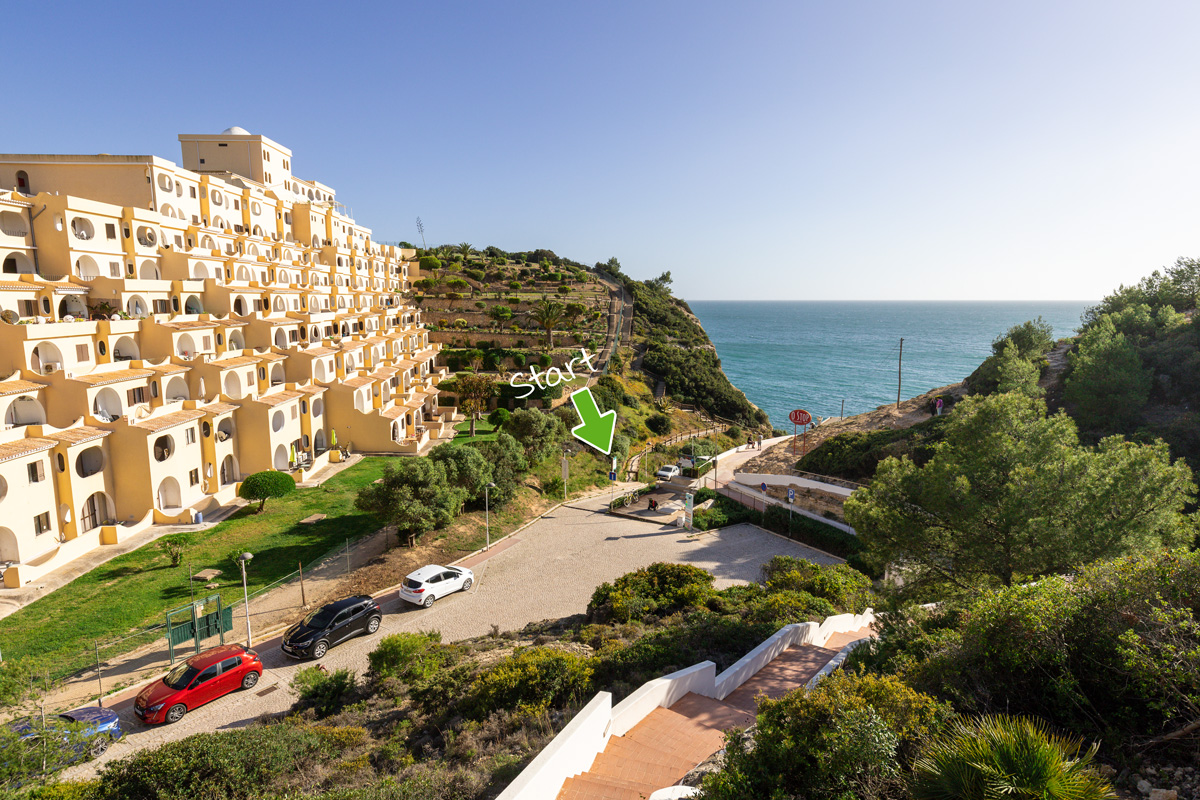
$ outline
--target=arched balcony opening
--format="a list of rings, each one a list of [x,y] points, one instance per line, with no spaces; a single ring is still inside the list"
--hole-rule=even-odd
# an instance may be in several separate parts
[[[219,278],[219,274],[216,267],[211,268],[204,262],[195,262],[192,266],[191,274],[193,279]]]
[[[227,442],[233,439],[235,432],[234,421],[230,418],[225,418],[218,425],[216,438],[218,442]]]
[[[270,379],[270,385],[274,386],[283,385],[285,377],[283,363],[276,362],[271,368]]]
[[[98,264],[91,256],[83,255],[76,260],[75,265],[76,273],[81,279],[90,280],[101,277],[102,273]]]
[[[243,395],[242,385],[237,372],[229,371],[225,373],[223,391],[225,395],[232,399],[241,399]]]
[[[126,361],[140,359],[140,350],[132,337],[126,336],[122,336],[115,343],[113,349],[113,355],[114,361]]]
[[[87,532],[93,530],[106,522],[114,518],[113,505],[111,500],[105,492],[101,491],[90,495],[82,506],[79,519],[81,532]]]
[[[227,455],[222,461],[220,469],[220,484],[222,487],[230,485],[236,482],[239,478],[237,462],[233,455]]]
[[[284,471],[289,469],[289,464],[288,451],[283,444],[279,444],[275,450],[273,461],[273,465],[276,470]]]
[[[122,402],[117,392],[112,387],[104,387],[97,394],[93,402],[93,416],[104,422],[112,422],[119,418],[123,412]]]
[[[141,280],[159,280],[161,274],[157,263],[149,258],[141,262],[138,272],[138,278]]]
[[[196,352],[196,347],[194,339],[190,334],[184,333],[178,338],[176,351],[178,355],[188,358],[192,357]]]
[[[15,399],[8,407],[5,414],[5,424],[7,428],[23,427],[29,425],[41,425],[46,423],[46,413],[40,402],[35,398],[24,396]]]
[[[203,314],[203,308],[199,297],[195,295],[189,295],[185,301],[184,308],[184,313],[194,315]]]
[[[244,298],[238,295],[234,300],[233,305],[233,313],[238,316],[245,316],[247,311],[247,304]]]
[[[132,317],[137,318],[141,318],[147,315],[148,304],[141,296],[135,295],[128,299],[126,306],[126,312]]]
[[[31,369],[37,373],[46,374],[63,368],[63,357],[57,346],[50,342],[44,341],[35,346],[32,352],[31,363]]]
[[[32,260],[23,253],[17,252],[12,252],[4,256],[2,270],[4,274],[34,274],[35,270]]]
[[[104,466],[104,457],[102,449],[98,446],[94,446],[86,449],[79,453],[75,462],[75,470],[79,477],[86,478],[101,472]]]
[[[182,507],[180,488],[178,481],[173,477],[168,476],[161,481],[156,491],[156,503],[158,508],[163,511],[176,511]]]
[[[65,321],[68,316],[75,320],[86,319],[88,315],[88,311],[85,303],[82,297],[78,295],[65,295],[59,303],[58,308],[58,318]]]
[[[17,538],[14,532],[10,529],[6,527],[0,527],[0,561],[15,563],[20,563],[22,559]]]
[[[319,382],[324,382],[328,379],[325,361],[323,360],[317,360],[314,365],[314,378]]]
[[[271,423],[272,432],[277,432],[281,431],[285,424],[285,416],[281,410],[277,410],[272,414]]]
[[[245,345],[244,338],[241,332],[237,330],[229,332],[229,349],[234,350],[245,350]]]
[[[327,450],[326,439],[323,429],[317,429],[313,436],[314,451],[317,456],[323,453]]]
[[[166,387],[165,394],[167,400],[171,402],[182,402],[190,399],[190,393],[186,382],[182,376],[176,375],[171,378]]]

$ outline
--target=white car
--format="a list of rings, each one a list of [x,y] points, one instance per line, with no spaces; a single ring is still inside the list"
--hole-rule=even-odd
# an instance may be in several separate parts
[[[399,591],[400,599],[428,608],[438,599],[456,591],[468,591],[473,584],[475,574],[469,569],[458,567],[446,567],[438,565],[428,565],[408,575],[403,582]]]
[[[665,465],[656,472],[656,478],[662,480],[671,480],[681,475],[681,469],[675,465]]]

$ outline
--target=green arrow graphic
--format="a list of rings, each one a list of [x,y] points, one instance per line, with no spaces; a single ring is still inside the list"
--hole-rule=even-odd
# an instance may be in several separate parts
[[[615,409],[601,414],[597,404],[589,389],[585,387],[573,392],[570,397],[582,422],[570,430],[575,437],[607,454],[611,451],[617,417]]]

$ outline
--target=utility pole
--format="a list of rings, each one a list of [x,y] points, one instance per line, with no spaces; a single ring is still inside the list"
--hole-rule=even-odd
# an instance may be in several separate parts
[[[901,398],[902,372],[902,364],[903,346],[904,338],[901,336],[899,346],[898,375],[897,400],[896,404],[899,409]]]

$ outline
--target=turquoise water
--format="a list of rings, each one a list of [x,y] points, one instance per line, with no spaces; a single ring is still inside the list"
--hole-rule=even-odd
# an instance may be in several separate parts
[[[838,416],[843,398],[847,416],[896,400],[899,339],[904,338],[901,395],[906,399],[963,379],[990,353],[991,341],[1012,326],[1040,316],[1053,325],[1056,337],[1071,335],[1078,326],[1081,313],[1096,301],[1030,302],[864,302],[767,301],[747,302],[698,301],[689,303],[715,345],[727,377],[770,417],[774,427],[791,430],[787,417],[792,408],[803,408],[815,416]]]

